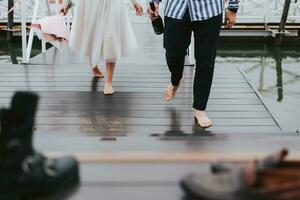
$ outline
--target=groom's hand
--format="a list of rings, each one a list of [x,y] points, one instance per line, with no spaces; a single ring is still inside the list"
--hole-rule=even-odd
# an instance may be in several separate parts
[[[229,10],[227,10],[225,14],[225,28],[231,28],[235,25],[236,21],[237,15],[236,13]]]
[[[155,3],[155,11],[152,10],[149,3],[148,8],[148,13],[149,17],[152,21],[156,19],[158,17],[159,13],[159,4]]]

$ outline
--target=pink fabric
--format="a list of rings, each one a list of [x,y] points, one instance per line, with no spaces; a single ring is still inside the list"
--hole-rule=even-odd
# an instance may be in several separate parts
[[[38,20],[38,22],[37,23],[32,25],[32,27],[37,29],[40,31],[41,31],[42,36],[47,42],[54,41],[61,41],[59,42],[69,41],[69,32],[66,25],[63,14],[60,14],[56,15],[48,17]]]
[[[61,14],[57,15],[56,15],[49,17],[44,18],[38,21],[39,25],[40,23],[42,33],[47,34],[51,34],[64,39],[69,40],[69,32],[67,29],[66,22],[65,24],[64,16]]]

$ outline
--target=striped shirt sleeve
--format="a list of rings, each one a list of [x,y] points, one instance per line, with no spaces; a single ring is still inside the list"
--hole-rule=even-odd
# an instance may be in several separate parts
[[[238,9],[239,7],[239,0],[229,0],[228,7],[228,8],[233,9]]]

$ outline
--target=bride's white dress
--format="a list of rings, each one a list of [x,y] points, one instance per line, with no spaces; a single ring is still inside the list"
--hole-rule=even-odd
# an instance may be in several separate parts
[[[137,43],[127,11],[124,0],[76,0],[74,10],[75,10],[70,39],[70,47],[75,51],[77,51],[89,58],[93,66],[99,64],[102,60],[107,61],[115,61],[128,55],[133,50],[137,48]]]

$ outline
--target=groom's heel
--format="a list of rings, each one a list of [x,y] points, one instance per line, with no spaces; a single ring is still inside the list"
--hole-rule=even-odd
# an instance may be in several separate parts
[[[195,125],[199,126],[198,120],[195,116],[194,119]]]

